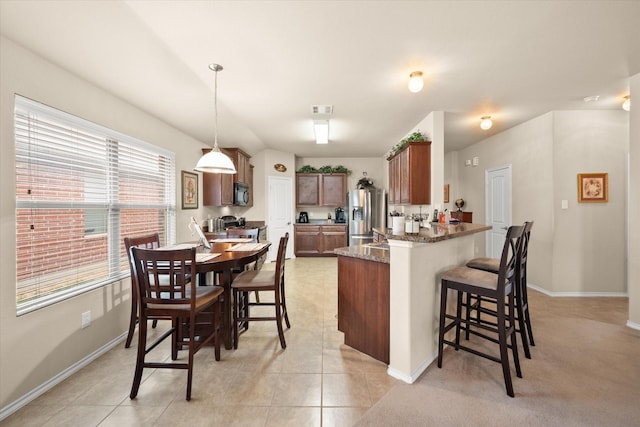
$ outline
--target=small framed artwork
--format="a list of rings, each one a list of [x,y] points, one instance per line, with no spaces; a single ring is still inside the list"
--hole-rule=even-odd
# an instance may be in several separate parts
[[[582,173],[578,175],[578,203],[603,202],[608,202],[608,173]]]
[[[450,199],[448,198],[450,197],[449,184],[445,184],[444,187],[444,203],[449,203]]]
[[[182,209],[198,209],[198,174],[189,172],[186,171],[182,171]]]

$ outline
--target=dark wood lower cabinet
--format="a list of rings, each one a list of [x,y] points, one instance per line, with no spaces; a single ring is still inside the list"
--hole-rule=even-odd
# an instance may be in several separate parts
[[[390,307],[389,302],[390,264],[342,256],[338,256],[338,330],[344,333],[346,344],[384,363],[389,364]]]
[[[334,249],[347,246],[346,225],[296,225],[294,229],[294,251],[296,256],[335,256]]]

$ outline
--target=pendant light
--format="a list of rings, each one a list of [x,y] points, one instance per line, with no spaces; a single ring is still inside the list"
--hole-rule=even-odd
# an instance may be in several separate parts
[[[230,158],[220,151],[217,141],[217,121],[218,117],[217,98],[217,73],[224,69],[221,65],[212,63],[208,67],[215,72],[214,95],[214,145],[212,150],[202,156],[198,162],[194,170],[201,172],[229,174],[235,174],[236,170],[232,160]]]

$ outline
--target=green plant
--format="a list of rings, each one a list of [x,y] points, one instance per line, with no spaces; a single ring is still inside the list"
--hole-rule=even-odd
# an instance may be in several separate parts
[[[334,166],[327,165],[317,168],[309,165],[305,165],[301,167],[295,172],[300,173],[345,173],[350,176],[351,171],[342,165]]]
[[[296,171],[299,173],[317,173],[318,171],[319,170],[314,167],[309,165],[305,165],[303,166]]]
[[[415,132],[414,132],[400,142],[404,142],[405,144],[409,142],[420,142],[425,141],[425,137],[419,130]]]
[[[340,165],[333,167],[333,172],[338,173],[345,173],[348,175],[352,174],[351,173],[351,171],[345,167],[341,165]]]

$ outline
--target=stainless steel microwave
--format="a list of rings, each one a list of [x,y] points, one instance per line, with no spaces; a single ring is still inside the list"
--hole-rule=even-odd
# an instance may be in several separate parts
[[[234,205],[241,206],[245,206],[249,204],[249,186],[244,183],[234,183]]]

